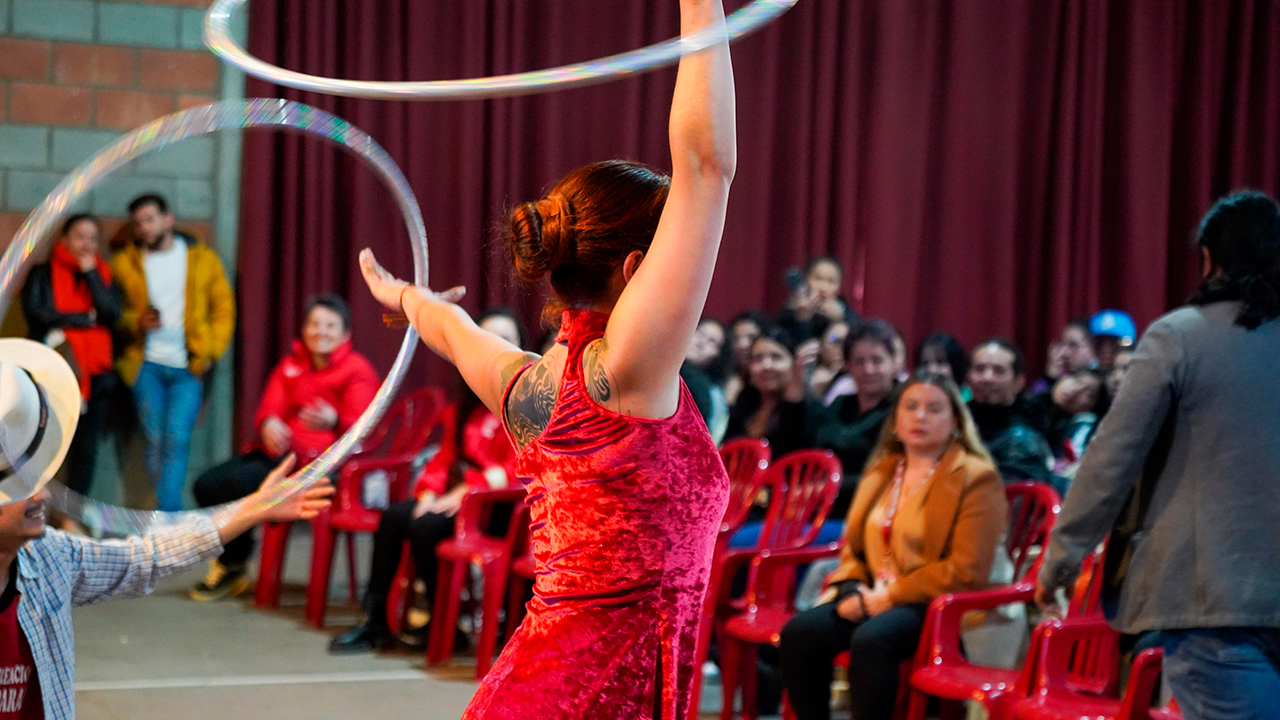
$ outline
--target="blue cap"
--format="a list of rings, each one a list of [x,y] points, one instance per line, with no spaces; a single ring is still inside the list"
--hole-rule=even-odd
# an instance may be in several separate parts
[[[1097,313],[1090,319],[1090,332],[1095,336],[1109,336],[1119,338],[1123,344],[1131,344],[1135,339],[1137,334],[1136,327],[1131,317],[1123,311],[1108,309]]]

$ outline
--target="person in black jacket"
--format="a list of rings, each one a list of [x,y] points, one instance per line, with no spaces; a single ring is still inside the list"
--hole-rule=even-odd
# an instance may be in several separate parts
[[[22,301],[30,338],[60,349],[76,371],[85,407],[67,456],[67,486],[82,494],[88,494],[92,483],[98,437],[106,422],[108,402],[114,382],[112,329],[120,316],[122,301],[119,289],[113,282],[110,268],[98,253],[101,231],[97,217],[89,214],[76,214],[65,221],[49,261],[32,269],[23,288]]]

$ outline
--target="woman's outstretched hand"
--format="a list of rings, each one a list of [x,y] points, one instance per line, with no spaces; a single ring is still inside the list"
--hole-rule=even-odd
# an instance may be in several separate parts
[[[433,293],[429,289],[418,287],[397,278],[379,264],[370,249],[366,248],[358,255],[362,274],[374,298],[385,307],[396,312],[403,314],[404,310],[402,302],[409,289],[416,290],[443,302],[457,303],[466,295],[466,288],[461,286],[452,288],[441,293]]]

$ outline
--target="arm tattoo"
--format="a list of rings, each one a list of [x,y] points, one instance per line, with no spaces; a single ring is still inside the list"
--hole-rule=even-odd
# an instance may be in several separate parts
[[[607,340],[603,338],[597,342],[590,345],[586,348],[583,359],[583,372],[589,396],[598,403],[607,407],[613,395],[612,388],[612,383],[607,370],[601,360],[601,356],[607,352]]]
[[[517,380],[507,402],[506,422],[521,451],[535,440],[549,423],[557,397],[557,389],[554,376],[546,362],[538,362]]]
[[[537,354],[531,353],[525,353],[505,367],[501,372],[501,380],[504,391],[518,372],[531,363],[537,362],[540,358]]]

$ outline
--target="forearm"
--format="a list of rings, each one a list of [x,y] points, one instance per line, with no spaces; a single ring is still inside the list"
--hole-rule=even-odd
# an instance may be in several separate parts
[[[115,286],[106,286],[97,270],[92,270],[85,274],[86,283],[92,297],[97,316],[97,323],[102,325],[109,326],[115,325],[120,316],[122,301],[120,294]]]
[[[260,493],[256,492],[238,501],[230,504],[224,509],[214,514],[212,518],[218,532],[221,543],[225,545],[265,520],[270,507],[268,499],[261,497]]]
[[[458,364],[455,349],[460,346],[464,334],[469,331],[475,331],[477,327],[469,315],[457,305],[439,300],[416,286],[410,286],[402,295],[402,308],[414,329],[432,351],[454,364]]]
[[[735,94],[729,48],[727,40],[696,55],[684,57],[679,68],[669,128],[674,173],[715,173],[727,178],[732,178],[736,167],[736,121]],[[686,36],[712,26],[724,26],[724,8],[721,0],[681,0],[681,33]]]

